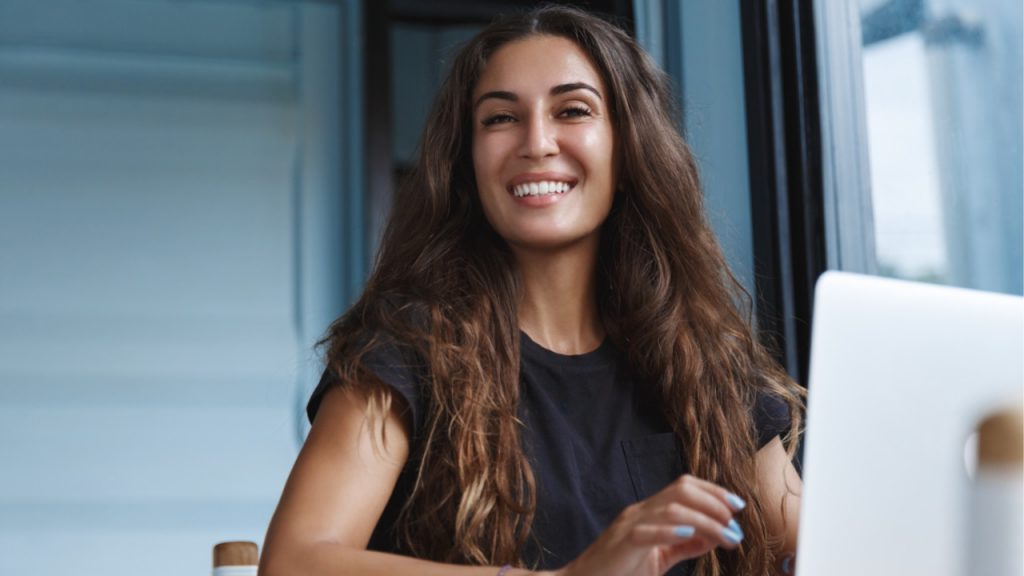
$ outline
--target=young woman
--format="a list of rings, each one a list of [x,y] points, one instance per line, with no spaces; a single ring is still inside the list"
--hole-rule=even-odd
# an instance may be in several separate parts
[[[412,184],[399,191],[372,276],[360,300],[332,326],[327,337],[327,370],[308,407],[313,427],[295,465],[266,537],[260,575],[516,575],[534,572],[564,576],[703,574],[758,575],[785,571],[795,544],[800,482],[789,461],[800,425],[801,392],[762,350],[738,304],[743,297],[704,218],[696,165],[675,127],[666,78],[627,34],[602,20],[570,8],[547,7],[496,21],[467,44],[457,56],[425,130]]]

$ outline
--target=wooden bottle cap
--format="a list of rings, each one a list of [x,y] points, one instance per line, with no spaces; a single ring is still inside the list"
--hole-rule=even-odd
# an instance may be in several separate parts
[[[1024,411],[1021,406],[998,411],[985,418],[978,427],[978,467],[995,466],[1021,467],[1024,462]]]
[[[213,549],[213,567],[258,565],[258,546],[254,542],[248,541],[232,541],[217,543]]]

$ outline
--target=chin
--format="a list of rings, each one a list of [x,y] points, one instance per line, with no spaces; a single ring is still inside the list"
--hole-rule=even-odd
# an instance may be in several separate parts
[[[537,251],[554,251],[573,248],[582,244],[594,236],[590,234],[583,235],[577,234],[561,234],[545,231],[544,233],[511,235],[505,239],[512,248]]]

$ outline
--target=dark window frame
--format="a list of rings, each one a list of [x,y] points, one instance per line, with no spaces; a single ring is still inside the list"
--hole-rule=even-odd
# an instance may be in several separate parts
[[[790,375],[805,387],[808,381],[814,286],[819,276],[827,269],[827,254],[821,147],[821,131],[813,0],[771,0],[741,3],[748,139],[758,327],[764,341],[768,343]]]

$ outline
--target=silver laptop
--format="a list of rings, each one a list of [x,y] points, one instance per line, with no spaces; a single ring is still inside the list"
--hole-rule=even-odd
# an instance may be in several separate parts
[[[969,440],[976,422],[992,408],[1008,402],[1020,404],[1024,385],[1024,298],[835,272],[823,274],[816,289],[803,476],[804,480],[797,564],[797,576],[964,576],[968,538]]]

